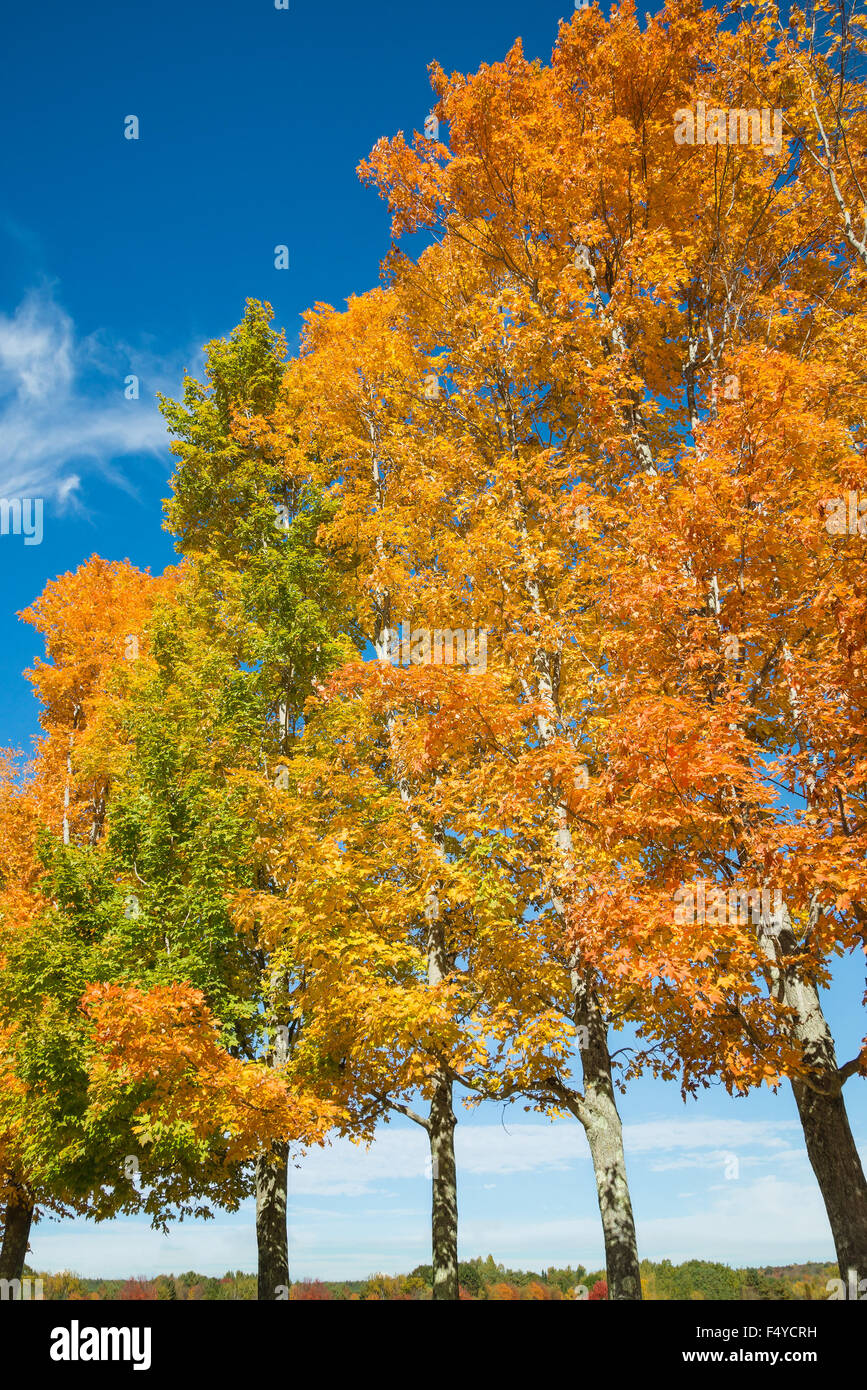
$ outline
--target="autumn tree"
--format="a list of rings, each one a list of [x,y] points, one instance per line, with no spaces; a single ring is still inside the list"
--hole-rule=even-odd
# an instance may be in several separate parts
[[[219,939],[222,878],[172,871],[181,856],[166,855],[167,824],[154,812],[143,847],[133,834],[150,773],[164,786],[169,739],[155,745],[154,709],[144,696],[160,679],[151,630],[157,594],[173,612],[174,575],[162,581],[95,560],[49,587],[29,615],[45,635],[48,661],[37,664],[33,679],[45,704],[41,802],[28,811],[25,868],[3,885],[4,966],[0,981],[14,1085],[8,1090],[23,1114],[12,1131],[27,1193],[28,1220],[37,1204],[61,1204],[100,1218],[120,1210],[146,1210],[156,1225],[185,1214],[208,1215],[212,1204],[236,1207],[249,1188],[245,1175],[257,1151],[288,1136],[319,1139],[322,1110],[289,1098],[283,1079],[257,1059],[231,1053],[237,1018],[249,1016],[250,1003],[237,1001],[237,963]],[[193,870],[231,846],[231,819],[223,806],[198,825],[199,852]],[[29,808],[24,789],[6,787],[11,812]],[[160,894],[158,924],[147,910],[154,891]],[[185,828],[176,799],[174,821],[178,840]],[[201,792],[195,782],[189,803],[201,807]],[[182,934],[195,912],[197,930]],[[161,867],[160,883],[145,876]]]
[[[116,1189],[102,1204],[100,1198],[107,1135],[89,1136],[86,1123],[88,1034],[78,1006],[84,985],[100,968],[93,922],[85,933],[65,930],[58,916],[58,885],[51,872],[52,845],[74,855],[76,841],[92,844],[100,837],[105,811],[107,780],[82,773],[74,765],[84,748],[108,670],[129,650],[129,635],[148,608],[158,582],[126,565],[107,565],[95,557],[77,573],[48,585],[40,600],[24,615],[45,637],[46,657],[29,673],[42,706],[43,736],[30,763],[5,759],[0,780],[0,802],[5,829],[0,885],[0,1032],[6,1081],[3,1092],[4,1243],[0,1260],[5,1277],[20,1278],[32,1221],[40,1209],[106,1211],[124,1198]],[[118,1129],[110,1138],[123,1155],[129,1148]]]
[[[295,832],[288,829],[285,855],[303,907],[302,943],[316,926],[317,975],[338,931],[349,947],[372,924],[351,964],[328,976],[329,1007],[318,1014],[327,1029],[336,1015],[338,994],[355,991],[348,1018],[364,1022],[348,1055],[372,1100],[407,1114],[425,1129],[432,1149],[434,1297],[456,1297],[457,1247],[453,1088],[461,1084],[477,1095],[488,1092],[485,1070],[508,1088],[520,1072],[541,1077],[564,1058],[574,1034],[545,995],[553,975],[569,984],[569,968],[552,967],[528,918],[539,883],[537,872],[520,864],[523,845],[512,853],[491,777],[491,723],[510,741],[525,717],[501,699],[501,673],[486,676],[480,648],[471,648],[472,668],[430,665],[430,637],[437,630],[467,627],[471,644],[486,612],[468,582],[457,579],[461,539],[453,535],[453,483],[441,492],[449,441],[437,436],[423,389],[429,363],[402,326],[402,307],[392,294],[375,293],[351,302],[345,316],[323,306],[310,315],[301,357],[290,365],[273,418],[242,425],[276,452],[317,463],[318,475],[331,486],[337,506],[319,538],[338,563],[354,566],[359,624],[376,659],[346,670],[330,680],[323,699],[333,712],[308,728],[308,747],[326,747],[308,786],[318,789],[309,854],[318,854],[314,892],[300,875]],[[399,993],[378,982],[384,933],[411,961],[422,948],[426,978],[398,976]],[[388,823],[384,865],[370,832]],[[393,1080],[388,1087],[364,1074],[371,1064]],[[354,917],[352,933],[331,920],[336,912]],[[388,863],[393,865],[390,897],[382,889]],[[386,1048],[374,1063],[376,1040],[382,1036]],[[364,951],[374,972],[365,984]],[[412,1082],[427,1106],[411,1101]],[[534,701],[527,716],[532,723],[541,711]],[[307,903],[321,904],[314,922]],[[289,828],[298,815],[286,811]]]
[[[604,1034],[594,1020],[619,1013],[617,979],[667,1050],[667,1075],[679,1049],[688,1066],[724,1067],[725,1047],[706,1029],[695,1049],[687,983],[696,958],[749,997],[763,968],[795,1027],[781,1027],[772,1002],[757,1003],[757,1039],[778,1038],[775,1061],[764,1058],[765,1075],[783,1066],[801,1087],[811,1052],[835,1092],[860,1061],[837,1068],[818,1014],[815,967],[800,968],[799,953],[761,933],[741,950],[680,938],[669,919],[645,918],[621,890],[658,853],[652,829],[633,813],[640,794],[621,757],[635,709],[622,698],[639,670],[647,605],[635,606],[633,529],[646,499],[670,497],[673,485],[694,501],[693,467],[706,459],[705,423],[742,392],[737,362],[746,345],[767,341],[769,317],[787,350],[813,357],[816,326],[830,313],[842,341],[854,346],[858,318],[845,268],[858,280],[862,260],[850,208],[860,205],[862,91],[842,69],[853,40],[849,29],[837,45],[838,66],[810,57],[823,79],[821,100],[792,82],[795,61],[770,8],[732,28],[693,3],[673,3],[640,30],[633,8],[579,15],[561,31],[550,69],[526,62],[518,44],[504,61],[468,77],[431,68],[438,120],[448,124],[448,144],[420,136],[381,141],[362,170],[390,201],[394,235],[431,228],[438,243],[414,262],[394,251],[388,266],[438,387],[430,409],[437,433],[449,436],[431,456],[461,525],[452,583],[471,573],[475,597],[496,544],[488,525],[482,567],[472,551],[466,491],[484,477],[483,500],[518,533],[499,572],[514,584],[514,554],[520,555],[529,633],[538,634],[523,677],[526,691],[547,706],[537,721],[539,784],[548,790],[555,850],[547,876],[564,934],[575,947],[576,1021],[591,1030],[592,1046],[582,1050],[587,1110],[608,1111],[595,1126],[603,1219],[627,1224],[608,1246],[612,1296],[635,1276],[634,1242]],[[804,1130],[843,1262],[864,1256],[843,1230],[843,1208],[863,1210],[863,1179],[840,1112],[841,1098],[828,1092],[825,1122],[811,1100]],[[719,578],[689,546],[677,577],[697,605],[719,614]],[[741,139],[739,111],[748,117],[758,91],[790,109],[787,129]],[[506,500],[492,488],[490,457],[516,463],[513,495]],[[729,710],[719,703],[710,745],[727,756]],[[679,760],[691,768],[696,747],[685,723],[677,728]],[[650,596],[673,580],[670,564],[640,578]],[[755,792],[745,786],[745,757],[736,781],[746,814]],[[649,734],[665,712],[652,696],[645,710]],[[585,617],[605,601],[608,586],[607,631]],[[579,601],[563,602],[560,576],[575,584]],[[569,519],[585,532],[580,542],[563,540]],[[804,726],[787,699],[787,731]],[[610,1255],[619,1243],[627,1253],[619,1275]],[[650,938],[660,949],[649,961],[638,949]],[[833,141],[823,139],[827,111],[836,123]],[[586,765],[575,800],[576,753]],[[777,632],[771,652],[784,654],[786,640]],[[604,808],[614,795],[616,832]]]
[[[254,888],[269,896],[283,892],[266,850],[255,841],[255,821],[246,812],[251,786],[259,797],[284,782],[303,729],[302,708],[315,680],[345,654],[350,621],[338,579],[314,544],[324,502],[306,473],[287,474],[257,440],[241,441],[237,426],[272,406],[283,368],[284,340],[270,327],[271,308],[250,302],[243,322],[229,338],[207,345],[207,384],[186,380],[183,402],[162,401],[178,462],[167,521],[187,562],[183,600],[159,629],[157,675],[132,713],[137,756],[130,768],[129,793],[116,819],[116,844],[128,865],[147,869],[143,903],[154,932],[171,923],[165,947],[195,957],[209,980],[204,993],[219,1008],[232,1054],[283,1069],[299,1032],[292,999],[299,982],[291,958],[276,960],[279,943],[247,922],[240,927],[231,907],[236,895]],[[269,1134],[258,1155],[255,1174],[260,1298],[276,1298],[289,1285],[286,1210],[289,1139],[303,1137],[298,1127],[281,1135]],[[304,1137],[320,1139],[332,1112],[324,1098],[316,1115],[309,1108]]]
[[[607,731],[613,770],[597,814],[611,829],[628,797],[629,830],[654,848],[586,939],[592,952],[612,941],[611,917],[640,922],[641,956],[647,976],[658,970],[659,1026],[681,1029],[678,1050],[691,1087],[705,1074],[709,1056],[733,1090],[789,1076],[843,1270],[862,1267],[866,1183],[844,1104],[843,1087],[865,1071],[865,1049],[839,1062],[821,1001],[835,958],[864,948],[860,656],[863,598],[860,559],[850,536],[827,530],[835,492],[847,500],[863,483],[863,453],[853,446],[848,410],[831,409],[843,363],[823,363],[821,330],[809,363],[779,349],[740,356],[744,399],[703,431],[704,449],[672,480],[648,493],[630,532],[632,559],[629,576],[619,567],[611,601],[623,634],[609,649],[617,693]]]

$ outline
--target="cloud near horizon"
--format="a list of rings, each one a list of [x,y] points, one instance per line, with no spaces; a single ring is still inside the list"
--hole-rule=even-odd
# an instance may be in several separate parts
[[[625,1126],[642,1256],[652,1259],[715,1259],[742,1265],[833,1259],[833,1246],[819,1191],[812,1178],[795,1121],[734,1121],[698,1116],[676,1122],[652,1119]],[[491,1252],[504,1264],[527,1268],[581,1262],[588,1268],[602,1267],[603,1253],[589,1153],[580,1125],[567,1121],[551,1123],[461,1124],[455,1132],[460,1181],[462,1257]],[[411,1124],[397,1123],[381,1127],[370,1150],[340,1138],[323,1150],[314,1149],[289,1170],[289,1228],[293,1277],[357,1278],[379,1269],[396,1274],[429,1259],[429,1185],[426,1137]],[[35,1230],[30,1261],[33,1268],[71,1268],[85,1275],[109,1277],[191,1268],[216,1275],[230,1268],[255,1269],[255,1226],[252,1202],[234,1216],[219,1214],[215,1221],[173,1224],[167,1236],[151,1230],[139,1217],[124,1218],[98,1226],[86,1221],[45,1222]],[[733,1151],[742,1163],[739,1172],[725,1177],[725,1160]],[[685,1175],[667,1169],[690,1170],[691,1191],[678,1191]],[[667,1184],[669,1211],[659,1202],[660,1183]]]

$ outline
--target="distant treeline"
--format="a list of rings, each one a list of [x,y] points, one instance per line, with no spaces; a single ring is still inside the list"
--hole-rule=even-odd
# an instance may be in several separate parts
[[[808,1263],[783,1267],[733,1268],[721,1263],[693,1260],[674,1266],[668,1259],[658,1263],[645,1260],[640,1264],[643,1298],[655,1301],[726,1300],[823,1300],[829,1298],[827,1284],[837,1273],[836,1264]],[[161,1274],[153,1278],[85,1279],[71,1273],[41,1274],[28,1269],[26,1273],[43,1281],[43,1298],[53,1300],[132,1301],[199,1300],[256,1300],[257,1276],[238,1270],[217,1278],[190,1271],[179,1275]],[[603,1270],[588,1271],[582,1266],[538,1270],[509,1270],[490,1256],[459,1263],[460,1297],[465,1300],[521,1301],[604,1300],[609,1296]],[[432,1266],[422,1264],[406,1275],[374,1274],[363,1280],[326,1281],[312,1280],[295,1281],[290,1287],[289,1298],[294,1301],[424,1300],[431,1298]]]

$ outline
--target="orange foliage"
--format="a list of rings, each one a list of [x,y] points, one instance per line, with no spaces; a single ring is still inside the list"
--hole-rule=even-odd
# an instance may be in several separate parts
[[[200,992],[182,984],[158,987],[146,992],[134,986],[94,985],[86,990],[82,1004],[94,1024],[95,1053],[91,1073],[95,1106],[108,1105],[119,1089],[145,1083],[135,1125],[140,1141],[146,1142],[154,1126],[182,1122],[204,1141],[222,1135],[226,1163],[241,1162],[262,1147],[287,1137],[305,1143],[322,1142],[333,1115],[330,1106],[292,1095],[280,1073],[263,1063],[240,1061],[218,1044],[217,1025]]]

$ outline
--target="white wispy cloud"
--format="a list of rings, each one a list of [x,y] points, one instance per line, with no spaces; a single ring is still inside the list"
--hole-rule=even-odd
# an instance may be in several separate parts
[[[698,1117],[679,1120],[664,1119],[644,1121],[624,1126],[624,1142],[628,1153],[663,1153],[684,1149],[696,1151],[709,1148],[729,1151],[741,1148],[785,1148],[790,1144],[792,1136],[800,1135],[800,1126],[797,1120],[742,1120],[725,1118]]]
[[[309,1151],[290,1172],[290,1189],[294,1194],[356,1196],[381,1190],[382,1182],[429,1177],[429,1151],[426,1136],[420,1128],[382,1126],[375,1143],[368,1149],[341,1138],[326,1148]],[[516,1174],[550,1170],[564,1171],[587,1157],[587,1145],[579,1124],[522,1124],[495,1125],[459,1124],[455,1137],[457,1164],[462,1175]]]
[[[236,1269],[256,1270],[255,1211],[251,1208],[238,1217],[177,1224],[167,1235],[154,1230],[145,1222],[125,1219],[96,1225],[82,1222],[56,1224],[45,1219],[32,1231],[28,1262],[31,1267],[56,1272],[67,1268],[83,1277],[126,1278],[132,1276],[150,1277],[159,1272],[179,1273],[192,1269],[214,1276]]]
[[[156,390],[177,390],[181,370],[143,348],[107,340],[103,334],[78,335],[73,322],[48,286],[29,292],[12,314],[0,314],[0,496],[40,496],[62,507],[80,504],[81,483],[93,472],[114,485],[133,492],[133,479],[119,466],[122,460],[144,455],[167,457],[167,433],[154,399]],[[133,374],[140,378],[139,399],[125,399],[124,379]]]
[[[647,1121],[624,1126],[624,1139],[628,1158],[644,1157],[653,1172],[671,1168],[720,1169],[727,1155],[734,1154],[753,1164],[803,1158],[797,1121],[745,1121],[707,1118],[677,1121]],[[425,1177],[429,1146],[421,1129],[388,1126],[380,1129],[375,1143],[368,1149],[341,1138],[325,1149],[308,1152],[290,1172],[290,1186],[296,1194],[357,1196],[376,1190],[383,1181]],[[464,1175],[502,1175],[565,1170],[590,1160],[584,1132],[578,1122],[528,1123],[507,1121],[504,1125],[458,1124],[455,1138],[458,1169]]]
[[[691,1259],[713,1260],[738,1266],[795,1263],[806,1259],[833,1260],[833,1246],[821,1198],[815,1183],[785,1181],[771,1175],[749,1182],[721,1183],[703,1193],[692,1194],[686,1210],[668,1216],[644,1216],[641,1201],[635,1203],[640,1257],[657,1261],[666,1258],[676,1264]],[[505,1213],[501,1220],[473,1214],[460,1223],[461,1248],[471,1254],[493,1252],[498,1261],[513,1267],[542,1268],[548,1265],[584,1264],[587,1269],[603,1267],[604,1257],[598,1217],[585,1202],[537,1218]],[[315,1263],[303,1245],[298,1246],[297,1257],[311,1268],[318,1268],[320,1255],[327,1260],[330,1250],[317,1248]]]
[[[833,1247],[819,1191],[811,1176],[795,1120],[732,1120],[698,1116],[670,1121],[652,1119],[624,1126],[627,1156],[633,1184],[641,1255],[655,1260],[715,1259],[741,1265],[830,1258]],[[527,1268],[582,1263],[589,1269],[602,1267],[603,1254],[594,1183],[583,1129],[574,1122],[519,1122],[506,1119],[504,1124],[460,1123],[456,1131],[462,1255],[493,1253],[504,1264]],[[422,1130],[403,1122],[381,1128],[370,1150],[343,1140],[304,1155],[290,1171],[290,1246],[293,1277],[356,1278],[380,1269],[394,1274],[430,1260],[428,1143]],[[96,1226],[87,1222],[41,1223],[34,1233],[31,1265],[44,1269],[72,1268],[83,1274],[112,1277],[191,1268],[215,1275],[229,1268],[255,1269],[255,1211],[249,1202],[237,1215],[173,1226],[165,1237],[133,1217]],[[693,1192],[668,1187],[667,1169],[694,1169]],[[723,1161],[734,1152],[741,1164],[735,1180],[725,1180]]]

